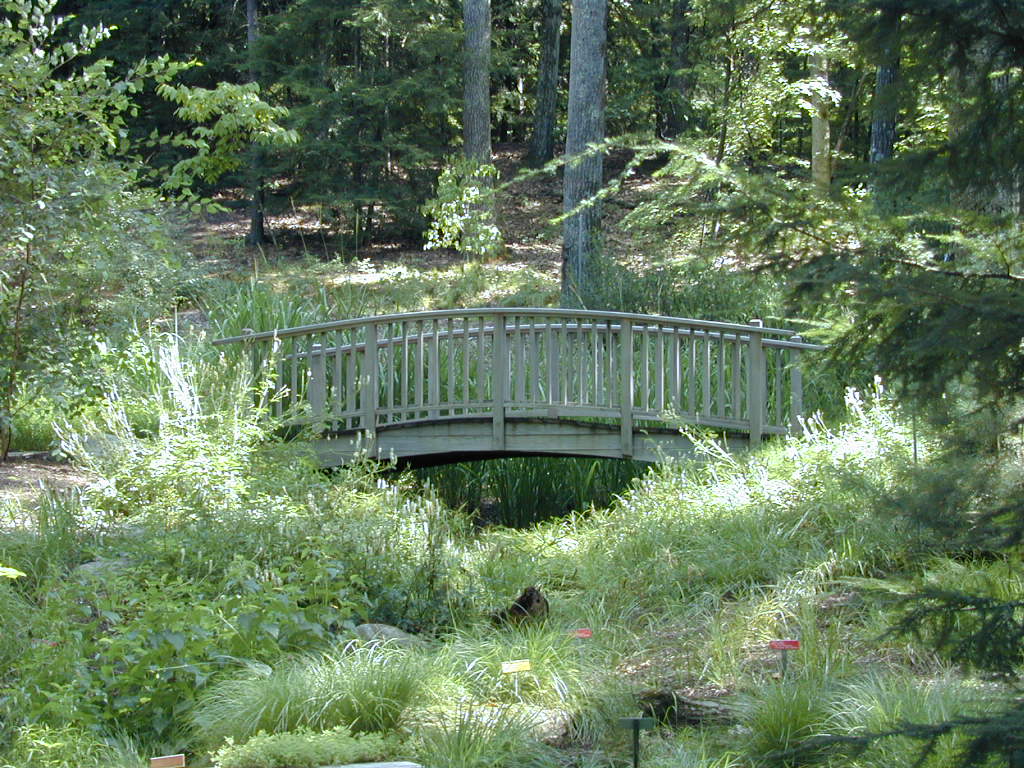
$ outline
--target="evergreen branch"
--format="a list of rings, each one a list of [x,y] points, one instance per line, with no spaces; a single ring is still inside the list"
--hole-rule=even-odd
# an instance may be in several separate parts
[[[934,267],[908,259],[892,258],[893,262],[923,271],[946,276],[965,279],[1000,279],[1024,283],[1024,275],[1018,275],[1008,272],[973,273]]]

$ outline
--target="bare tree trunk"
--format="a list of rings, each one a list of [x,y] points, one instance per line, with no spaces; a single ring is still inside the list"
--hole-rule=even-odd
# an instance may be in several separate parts
[[[831,144],[828,103],[822,98],[816,95],[813,99],[814,109],[812,113],[812,131],[811,140],[812,146],[811,171],[812,181],[820,194],[828,195],[831,184]],[[811,76],[826,87],[828,82],[828,61],[824,54],[817,53],[811,56]]]
[[[669,63],[671,68],[666,83],[664,99],[665,103],[662,134],[664,138],[671,139],[678,137],[686,127],[687,117],[687,106],[690,98],[691,78],[683,72],[690,64],[689,46],[693,30],[687,17],[689,13],[691,0],[673,0],[671,18]]]
[[[541,39],[541,56],[538,75],[536,104],[533,131],[530,143],[527,161],[531,166],[540,166],[554,158],[554,133],[557,104],[560,54],[560,40],[563,9],[563,0],[544,0]]]
[[[264,199],[263,180],[259,173],[262,162],[261,152],[254,147],[251,153],[252,159],[251,173],[253,180],[249,209],[249,230],[244,241],[249,245],[258,246],[265,244],[266,240],[264,225]],[[254,48],[258,35],[257,0],[246,0],[247,46],[249,57],[249,78],[251,82],[256,82],[256,77],[254,59]]]
[[[564,179],[564,211],[568,213],[596,195],[602,185],[603,155],[597,152],[586,152],[588,144],[603,141],[605,132],[607,0],[573,0],[568,117]],[[565,218],[563,244],[563,263],[561,301],[564,306],[586,306],[593,289],[592,274],[593,261],[598,254],[598,241],[600,230],[600,205],[593,203]]]
[[[463,15],[465,36],[464,43],[464,91],[463,132],[465,156],[482,164],[491,163],[490,106],[490,68],[491,22],[490,0],[463,0]]]
[[[872,107],[871,142],[869,159],[872,164],[892,158],[896,139],[896,126],[897,110],[896,95],[900,64],[899,41],[899,30],[900,20],[898,12],[886,12],[881,23],[885,26],[886,39],[882,53],[882,59],[876,73],[876,81]]]

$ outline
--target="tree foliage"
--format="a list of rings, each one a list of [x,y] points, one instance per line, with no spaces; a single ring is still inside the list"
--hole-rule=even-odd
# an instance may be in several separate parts
[[[173,297],[176,248],[166,224],[155,214],[160,191],[190,200],[197,180],[215,178],[236,162],[240,137],[283,135],[272,119],[281,113],[256,99],[255,91],[225,87],[201,92],[175,87],[170,80],[183,69],[164,58],[138,63],[126,73],[115,75],[111,61],[100,58],[78,67],[110,33],[104,28],[83,28],[73,42],[59,37],[65,22],[53,16],[54,0],[8,0],[2,6],[7,15],[0,25],[0,139],[0,326],[0,458],[7,456],[12,414],[18,402],[30,399],[33,387],[45,387],[56,399],[74,394],[75,381],[64,369],[77,342],[99,323],[137,318],[159,310]],[[154,192],[140,184],[147,172],[138,162],[129,136],[128,121],[138,108],[133,98],[152,82],[182,103],[181,117],[191,120],[209,120],[213,126],[198,126],[193,136],[168,137],[167,142],[188,145],[193,155],[180,161]]]

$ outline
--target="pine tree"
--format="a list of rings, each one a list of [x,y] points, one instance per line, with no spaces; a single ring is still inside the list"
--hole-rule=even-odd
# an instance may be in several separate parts
[[[591,288],[593,264],[599,250],[600,207],[594,199],[602,186],[603,155],[587,147],[603,140],[605,132],[605,89],[607,0],[574,0],[572,8],[569,103],[564,180],[564,210],[567,215],[564,225],[562,283],[561,293],[563,306],[586,306]]]

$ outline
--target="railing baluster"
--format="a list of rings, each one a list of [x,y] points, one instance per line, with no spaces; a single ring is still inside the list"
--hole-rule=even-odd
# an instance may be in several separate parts
[[[665,351],[664,336],[664,330],[659,324],[656,328],[656,337],[657,341],[655,346],[656,360],[656,398],[655,409],[658,414],[664,413],[665,407],[665,366],[664,355]]]
[[[688,391],[687,402],[687,412],[696,424],[700,424],[699,410],[697,406],[697,335],[695,330],[692,326],[688,331],[689,335],[687,376],[687,387]]]
[[[455,415],[454,407],[455,397],[456,363],[454,326],[453,317],[446,317],[445,326],[447,337],[446,342],[446,364],[444,368],[447,378],[447,415],[451,416]]]
[[[366,343],[364,357],[365,364],[364,371],[364,388],[362,393],[364,417],[363,425],[367,438],[367,450],[369,456],[376,456],[377,407],[379,396],[378,342],[377,323],[371,321],[366,326]]]
[[[738,421],[742,419],[741,400],[742,395],[741,391],[742,383],[741,353],[742,349],[739,333],[737,333],[733,342],[732,353],[732,362],[731,379],[732,391],[731,418]]]
[[[504,450],[505,444],[505,411],[508,389],[508,354],[504,315],[499,313],[495,315],[494,328],[494,339],[493,343],[494,355],[492,392],[493,396],[492,414],[493,432],[493,443],[495,450]]]
[[[340,426],[341,418],[341,413],[343,409],[343,392],[342,388],[343,384],[342,333],[339,329],[334,334],[333,376],[332,405],[331,409],[335,428],[336,429]]]
[[[439,338],[440,328],[438,321],[434,320],[432,324],[432,334],[429,349],[431,359],[427,367],[427,374],[429,381],[428,391],[430,405],[434,407],[428,412],[428,418],[435,419],[439,417],[440,413],[438,407],[440,403],[440,394],[441,380]]]
[[[702,386],[703,401],[702,414],[706,417],[711,417],[712,413],[712,392],[711,388],[712,384],[711,367],[712,360],[711,349],[711,340],[709,332],[704,332],[703,337],[703,350],[702,361],[703,365]]]
[[[515,384],[514,389],[516,402],[521,403],[526,402],[526,358],[525,333],[522,327],[522,318],[519,314],[514,317],[515,364],[511,373]]]
[[[547,318],[545,322],[545,346],[548,384],[547,401],[549,408],[549,414],[552,418],[556,415],[555,410],[558,404],[559,376],[560,369],[559,362],[559,338],[553,330],[552,326],[555,321],[551,318]]]
[[[346,356],[347,375],[345,385],[346,390],[345,395],[346,400],[345,411],[348,414],[346,418],[348,428],[356,428],[355,420],[357,417],[357,397],[358,389],[357,366],[357,356],[354,342],[356,337],[354,331],[351,336],[353,343],[352,348],[347,351]]]
[[[289,402],[290,410],[294,413],[297,404],[298,394],[298,353],[297,349],[298,345],[297,340],[293,340],[291,344],[291,383],[289,397]]]
[[[542,377],[540,367],[540,356],[538,348],[539,340],[536,317],[529,318],[529,363],[531,384],[530,391],[530,403],[535,406],[541,404],[541,383]]]
[[[681,389],[680,340],[680,329],[672,328],[672,341],[670,349],[671,359],[670,399],[672,410],[679,414],[683,409],[680,400]]]
[[[409,327],[412,324],[402,320],[402,353],[401,376],[401,417],[399,420],[405,420],[409,418],[411,407],[409,391],[410,381],[412,374],[410,368],[410,340]]]
[[[763,346],[763,334],[758,330],[763,324],[761,320],[750,320],[751,325],[748,356],[748,379],[747,396],[749,425],[750,435],[749,439],[751,448],[760,444],[763,430],[763,421],[765,405],[765,360]]]
[[[787,426],[785,418],[783,401],[784,397],[784,373],[783,354],[782,350],[775,349],[772,353],[773,366],[774,370],[774,395],[775,407],[774,414],[769,423],[776,426]]]
[[[723,332],[717,335],[717,382],[715,398],[715,405],[716,415],[721,419],[725,419],[725,337]]]
[[[312,423],[318,425],[323,422],[326,399],[326,378],[325,363],[322,345],[314,342],[311,346],[308,356],[308,369],[307,398],[309,402]]]
[[[624,458],[630,458],[633,454],[633,393],[635,377],[633,366],[633,344],[632,321],[625,319],[620,323],[619,344],[619,357],[621,366],[620,375],[620,448]]]
[[[642,393],[640,401],[640,408],[645,413],[650,411],[650,373],[649,326],[646,321],[640,332],[640,341],[642,345],[641,366]]]
[[[395,399],[396,379],[398,375],[398,350],[396,345],[392,340],[395,336],[394,325],[388,323],[386,334],[388,338],[386,353],[386,399],[388,415],[384,423],[390,423],[397,420]]]
[[[469,318],[464,318],[463,323],[462,346],[463,393],[464,413],[468,414],[470,410],[470,354],[471,328]]]

